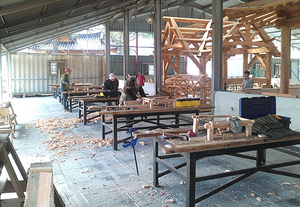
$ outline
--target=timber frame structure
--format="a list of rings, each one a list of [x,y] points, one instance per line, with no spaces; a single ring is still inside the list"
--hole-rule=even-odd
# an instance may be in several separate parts
[[[281,30],[281,57],[280,80],[280,94],[289,94],[289,83],[290,61],[291,32],[291,28],[296,29],[300,29],[300,0],[258,0],[244,4],[243,4],[229,8],[223,9],[223,15],[227,17],[228,20],[233,20],[238,19],[238,22],[241,23],[253,25],[257,28],[261,30],[265,26],[274,26]],[[267,56],[266,66],[270,65],[270,57]]]
[[[163,84],[166,85],[168,67],[171,66],[176,74],[180,73],[179,59],[181,54],[182,55],[189,57],[195,64],[198,67],[200,75],[206,74],[206,63],[211,60],[212,52],[212,20],[170,17],[162,17],[167,22],[165,28],[162,32],[162,49],[163,71]],[[229,58],[238,54],[243,54],[243,71],[249,70],[249,69],[257,59],[258,59],[266,71],[266,78],[257,79],[259,84],[266,84],[267,87],[271,87],[271,62],[272,56],[280,57],[280,53],[264,30],[256,21],[244,22],[238,22],[228,21],[224,19],[223,24],[223,85],[230,87],[235,84],[241,84],[240,79],[227,79],[227,61]],[[248,57],[251,53],[252,58],[248,64]],[[179,23],[187,25],[184,27],[178,27]],[[171,62],[174,57],[176,63]]]

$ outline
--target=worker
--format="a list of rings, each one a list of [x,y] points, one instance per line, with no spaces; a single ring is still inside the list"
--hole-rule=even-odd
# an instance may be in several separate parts
[[[137,77],[136,81],[137,89],[139,93],[141,96],[142,97],[146,97],[146,95],[143,89],[143,88],[145,81],[145,77],[141,74]]]
[[[254,82],[255,81],[251,78],[250,77],[250,73],[249,71],[245,71],[244,74],[244,78],[243,82],[242,87],[243,90],[249,88],[253,88]]]
[[[106,81],[105,79],[103,90],[104,88],[104,95],[107,97],[116,97],[120,95],[120,92],[118,92],[119,84],[119,80],[117,79],[115,74],[110,72],[109,77]]]
[[[72,70],[68,68],[67,69],[66,67],[65,72],[61,77],[60,84],[60,89],[61,93],[62,101],[63,108],[65,112],[69,112],[68,108],[67,107],[67,98],[68,94],[64,94],[63,92],[65,92],[69,90],[70,85],[74,85],[75,84],[70,84],[69,79],[69,75],[71,74]]]
[[[144,84],[143,78],[141,77],[137,79],[135,77],[131,77],[126,80],[125,85],[120,98],[119,103],[119,104],[123,105],[124,103],[124,101],[129,101],[136,100],[139,102],[143,101],[137,97],[138,93],[139,93],[141,97],[146,97],[146,96],[142,87]]]
[[[122,105],[124,104],[124,101],[128,101],[137,100],[140,104],[142,101],[143,100],[137,97],[138,93],[140,93],[140,96],[144,97],[146,96],[142,87],[141,84],[144,85],[144,82],[142,77],[139,78],[141,79],[137,79],[134,77],[129,77],[126,81],[121,96],[119,100],[119,104]],[[133,126],[133,125],[129,123],[132,122],[134,119],[134,117],[126,117],[125,119],[129,121],[129,122],[124,123],[127,125],[128,130],[126,133],[130,134],[130,128],[134,127]]]

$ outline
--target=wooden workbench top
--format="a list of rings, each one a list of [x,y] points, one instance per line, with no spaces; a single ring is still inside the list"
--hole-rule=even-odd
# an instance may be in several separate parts
[[[169,143],[171,143],[166,145],[160,146],[160,147],[165,154],[179,153],[186,152],[197,152],[201,151],[214,150],[228,148],[243,146],[249,146],[259,144],[270,143],[274,143],[278,142],[296,140],[300,140],[300,136],[298,135],[295,135],[291,136],[285,137],[275,140],[273,140],[269,138],[265,137],[261,137],[255,136],[239,138],[227,140],[221,139],[215,141],[215,140],[211,142],[203,141],[192,142],[188,141],[182,141],[179,139],[170,140]]]
[[[176,112],[179,111],[183,111],[196,110],[200,112],[207,112],[209,111],[214,107],[210,106],[198,106],[196,107],[183,107],[167,108],[163,108],[145,109],[125,110],[113,111],[103,111],[98,113],[101,115],[113,115],[132,114],[138,114],[150,112],[151,113],[168,112],[172,112],[172,111]]]
[[[105,91],[103,90],[91,90],[87,91],[64,91],[63,94],[70,94],[68,95],[77,94],[88,94],[88,93],[92,94],[99,93],[99,94]]]
[[[91,97],[83,97],[74,99],[76,101],[96,101],[111,100],[115,101],[119,100],[120,97],[99,97],[95,98]]]

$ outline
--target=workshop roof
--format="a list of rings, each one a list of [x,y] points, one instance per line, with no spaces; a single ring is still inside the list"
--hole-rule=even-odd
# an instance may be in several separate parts
[[[4,47],[10,52],[16,52],[57,38],[102,24],[109,20],[113,22],[117,19],[122,18],[122,11],[129,10],[130,16],[134,16],[153,12],[154,0],[29,0],[10,0],[8,1],[0,1],[0,40]],[[165,0],[161,2],[163,9],[179,6],[188,6],[211,14],[212,0]],[[239,0],[224,0],[224,7],[234,6],[242,2]],[[249,2],[249,0],[242,0],[245,2]]]

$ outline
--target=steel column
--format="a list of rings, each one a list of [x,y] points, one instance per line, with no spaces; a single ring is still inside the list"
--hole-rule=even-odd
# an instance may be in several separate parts
[[[2,68],[2,48],[0,43],[0,101],[3,102],[3,92],[2,87],[3,89],[2,82],[3,77]]]
[[[110,50],[110,23],[108,20],[105,25],[105,70],[104,68],[105,72],[104,73],[105,77],[103,77],[103,83],[104,81],[108,76],[108,75],[111,71],[111,67]]]
[[[162,5],[161,0],[154,0],[154,12],[155,16],[154,27],[154,64],[155,68],[154,75],[154,81],[156,88],[156,95],[161,96],[162,94],[162,60],[161,41],[161,13]]]
[[[127,10],[123,12],[123,45],[124,43],[123,50],[123,72],[124,80],[126,80],[126,78],[129,73],[129,38],[129,11]]]
[[[221,89],[222,89],[222,65],[223,43],[223,1],[221,0],[213,0],[212,3],[212,73],[211,94],[211,105],[215,107],[215,97],[214,95],[216,90]],[[212,109],[212,114],[214,114],[214,109]]]

